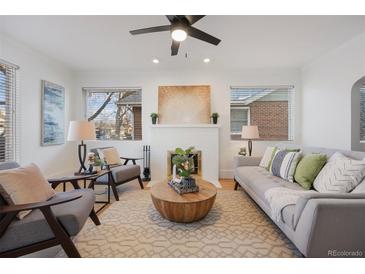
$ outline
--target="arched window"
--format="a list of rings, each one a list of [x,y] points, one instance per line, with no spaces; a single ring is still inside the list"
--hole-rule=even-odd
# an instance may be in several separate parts
[[[351,149],[359,151],[365,151],[365,76],[360,79],[356,81],[352,88],[351,97]]]
[[[365,142],[365,79],[364,79],[360,87],[360,142]]]

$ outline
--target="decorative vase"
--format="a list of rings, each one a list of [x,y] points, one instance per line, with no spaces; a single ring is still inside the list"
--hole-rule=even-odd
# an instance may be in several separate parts
[[[152,117],[152,124],[156,124],[157,122],[157,117]]]
[[[217,124],[218,120],[218,117],[212,117],[213,123],[213,124]]]

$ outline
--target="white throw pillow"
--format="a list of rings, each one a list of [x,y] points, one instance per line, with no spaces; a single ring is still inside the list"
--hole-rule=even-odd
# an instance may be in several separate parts
[[[271,162],[275,154],[275,152],[277,149],[277,147],[267,147],[263,156],[260,162],[259,166],[264,168],[269,169]]]
[[[347,193],[354,189],[363,179],[365,175],[365,162],[361,160],[356,160],[349,158],[338,152],[334,153],[327,163],[320,172],[314,181],[313,185],[316,190],[321,193]]]
[[[353,193],[365,193],[365,179],[364,179],[360,182],[361,183],[354,188],[356,189],[352,189],[354,190],[350,192]]]
[[[0,193],[5,200],[9,205],[14,205],[34,203],[42,202],[46,201],[55,195],[56,192],[54,191],[46,179],[45,179],[40,170],[35,164],[31,164],[31,165],[23,167],[12,169],[0,171]],[[17,214],[18,219],[22,219],[32,211],[22,211]]]
[[[112,165],[117,165],[122,164],[119,153],[118,153],[117,149],[113,147],[114,148],[110,148],[104,149],[102,150],[103,160],[107,163],[105,164]]]

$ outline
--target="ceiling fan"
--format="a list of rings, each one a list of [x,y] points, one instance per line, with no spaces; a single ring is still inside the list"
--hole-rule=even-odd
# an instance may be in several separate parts
[[[202,31],[192,26],[196,22],[204,17],[206,15],[166,15],[166,16],[170,23],[169,25],[165,25],[153,27],[134,30],[130,31],[131,35],[136,35],[156,32],[169,31],[171,32],[172,41],[171,50],[171,56],[177,55],[179,50],[180,42],[184,41],[188,36],[190,36],[214,45],[218,45],[221,40]]]

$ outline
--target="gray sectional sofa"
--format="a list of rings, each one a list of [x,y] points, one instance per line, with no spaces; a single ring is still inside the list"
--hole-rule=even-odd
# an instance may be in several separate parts
[[[302,254],[307,257],[365,257],[365,187],[365,181],[357,188],[362,188],[364,192],[341,194],[335,194],[307,193],[300,197],[295,205],[289,205],[283,209],[280,221],[273,221],[286,235],[295,245]],[[298,190],[304,190],[300,185],[286,181],[272,175],[265,169],[259,166],[261,158],[255,157],[247,157],[237,156],[235,159],[235,170],[234,179],[251,197],[262,209],[270,217],[271,209],[269,204],[264,195],[267,190],[274,187],[285,187]],[[283,148],[300,148],[303,154],[314,153],[321,153],[326,154],[329,158],[334,152],[338,151],[349,157],[356,159],[363,159],[365,156],[365,152],[343,151],[330,149],[306,147],[290,144],[280,144],[276,147]]]

